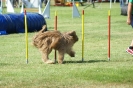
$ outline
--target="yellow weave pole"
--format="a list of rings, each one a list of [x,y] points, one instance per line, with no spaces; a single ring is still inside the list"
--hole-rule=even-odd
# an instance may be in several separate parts
[[[82,10],[82,61],[84,61],[84,10]]]
[[[26,62],[28,65],[28,33],[27,22],[26,9],[25,11],[24,17],[25,25],[25,39],[26,51]]]

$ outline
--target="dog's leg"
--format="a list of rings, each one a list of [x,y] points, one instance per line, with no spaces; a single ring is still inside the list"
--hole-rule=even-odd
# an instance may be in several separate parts
[[[51,43],[50,48],[57,49],[58,49],[59,45],[60,41],[59,43],[59,38],[55,38],[57,39],[53,39],[55,40]]]
[[[58,63],[61,64],[63,63],[64,57],[64,53],[65,55],[64,51],[60,50],[58,50]]]
[[[74,51],[70,51],[66,53],[68,54],[68,55],[72,57],[75,57],[75,52]]]
[[[70,48],[69,49],[68,48],[66,52],[69,56],[74,57],[75,57],[75,52]]]
[[[44,63],[50,64],[54,64],[54,61],[50,60],[49,59],[49,54],[51,53],[52,49],[46,49],[41,52],[42,54],[42,59]]]

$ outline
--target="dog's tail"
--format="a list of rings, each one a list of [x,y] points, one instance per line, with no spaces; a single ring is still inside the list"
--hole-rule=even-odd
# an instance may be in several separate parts
[[[47,26],[45,25],[43,25],[42,28],[38,33],[42,33],[46,31],[47,31]]]
[[[43,37],[43,32],[47,31],[47,29],[46,25],[43,25],[42,29],[33,37],[33,41],[32,44],[36,47],[38,48],[41,47],[41,43],[40,45],[41,41],[41,37]]]
[[[35,35],[34,40],[40,36],[40,34],[41,36],[43,32],[47,31],[47,29],[46,25],[43,25],[41,30]]]

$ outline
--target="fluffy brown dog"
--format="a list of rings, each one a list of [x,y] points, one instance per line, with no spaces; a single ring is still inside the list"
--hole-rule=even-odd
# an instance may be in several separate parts
[[[51,64],[55,62],[51,60],[49,60],[49,54],[51,53],[52,49],[54,49],[58,51],[58,63],[62,64],[64,59],[64,54],[66,53],[72,57],[75,57],[75,53],[72,49],[72,47],[74,44],[75,43],[78,41],[78,36],[77,36],[75,31],[65,32],[67,33],[61,33],[58,31],[45,31],[46,27],[47,26],[43,26],[42,30],[41,30],[37,33],[33,39],[33,45],[39,49],[41,51],[42,57],[43,62]]]

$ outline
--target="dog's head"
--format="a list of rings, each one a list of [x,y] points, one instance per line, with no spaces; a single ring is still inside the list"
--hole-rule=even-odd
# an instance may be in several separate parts
[[[78,36],[77,36],[75,31],[72,31],[65,33],[69,35],[71,36],[72,36],[72,37],[75,43],[76,42],[78,41]]]

